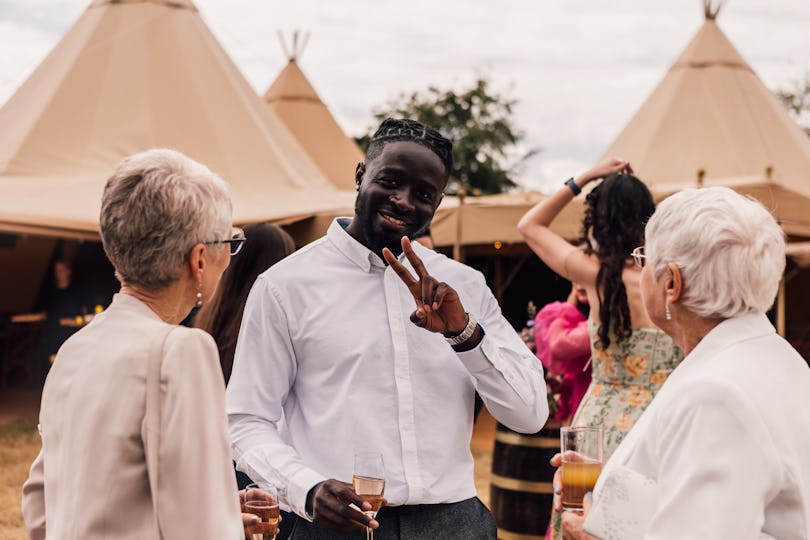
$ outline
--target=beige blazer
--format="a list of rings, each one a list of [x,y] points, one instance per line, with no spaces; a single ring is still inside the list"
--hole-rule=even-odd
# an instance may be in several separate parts
[[[148,356],[159,333],[166,325],[150,308],[132,296],[117,293],[110,307],[62,345],[44,387],[40,415],[42,448],[23,487],[23,515],[31,538],[72,539],[152,539],[154,514],[144,451],[145,382]],[[159,456],[158,514],[163,539],[243,539],[236,483],[232,467],[224,404],[224,385],[214,340],[201,330],[178,327],[166,339],[161,374],[161,430]]]

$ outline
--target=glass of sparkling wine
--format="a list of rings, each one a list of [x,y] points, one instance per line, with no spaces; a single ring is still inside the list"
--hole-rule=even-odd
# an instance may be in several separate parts
[[[371,505],[373,509],[363,512],[370,517],[374,518],[382,505],[385,485],[385,473],[382,454],[375,452],[357,452],[354,457],[354,469],[352,482],[355,493]],[[367,528],[367,540],[373,540],[373,529]]]
[[[272,485],[261,483],[263,484],[252,484],[248,485],[245,491],[245,497],[243,511],[258,516],[259,520],[258,524],[251,526],[248,530],[251,540],[275,540],[278,531],[279,513],[279,507],[276,489]]]
[[[582,501],[585,494],[593,490],[603,465],[603,431],[601,427],[562,427],[561,432],[562,476],[562,506],[564,510],[582,510]]]

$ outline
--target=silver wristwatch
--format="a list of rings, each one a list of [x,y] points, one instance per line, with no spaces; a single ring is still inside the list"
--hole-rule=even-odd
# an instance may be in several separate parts
[[[461,344],[470,339],[474,333],[478,323],[474,316],[468,312],[467,313],[468,320],[464,329],[457,335],[450,337],[445,336],[446,341],[453,346]]]

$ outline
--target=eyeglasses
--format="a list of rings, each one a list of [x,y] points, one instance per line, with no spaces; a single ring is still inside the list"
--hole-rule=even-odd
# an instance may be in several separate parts
[[[241,249],[246,239],[244,232],[241,228],[234,227],[233,230],[231,239],[208,241],[202,243],[207,244],[221,244],[225,243],[229,244],[230,254],[232,256],[236,255]]]
[[[640,246],[633,249],[630,255],[633,259],[636,266],[640,268],[644,268],[646,261],[645,248],[644,246]]]

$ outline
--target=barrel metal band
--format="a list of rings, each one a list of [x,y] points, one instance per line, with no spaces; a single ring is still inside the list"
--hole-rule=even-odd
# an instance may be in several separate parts
[[[517,533],[498,528],[498,531],[497,535],[499,540],[542,540],[546,537],[543,535],[537,535]]]
[[[507,432],[497,431],[495,434],[495,440],[507,444],[537,448],[559,449],[560,445],[560,441],[552,438],[538,438]]]
[[[553,494],[553,486],[552,482],[545,482],[529,481],[506,477],[495,474],[491,474],[491,481],[492,485],[502,488],[514,491],[520,491],[541,494]]]

